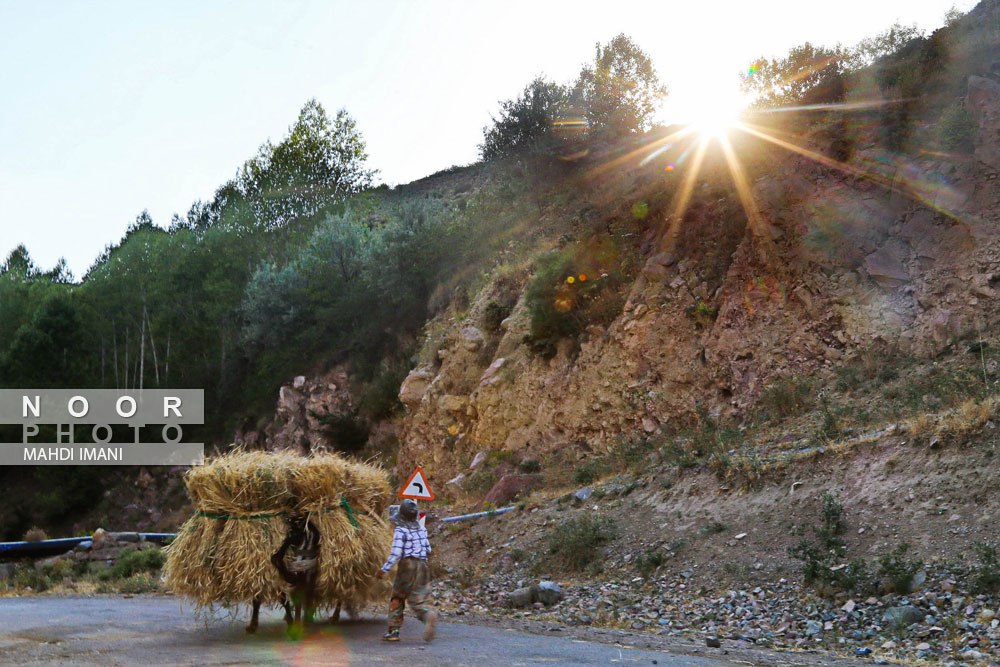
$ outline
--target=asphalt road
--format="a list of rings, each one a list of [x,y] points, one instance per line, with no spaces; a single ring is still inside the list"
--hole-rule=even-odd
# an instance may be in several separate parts
[[[439,622],[437,639],[429,644],[422,641],[422,624],[408,615],[399,644],[379,641],[385,625],[381,620],[346,621],[336,626],[313,626],[302,641],[291,641],[284,636],[284,623],[277,611],[262,612],[259,633],[251,636],[244,632],[245,619],[219,615],[211,619],[197,618],[189,608],[172,598],[138,596],[130,599],[113,596],[81,597],[0,598],[0,664],[119,665],[407,665],[413,667],[447,665],[599,665],[623,663],[639,665],[709,665],[730,664],[704,658],[647,650],[634,650],[610,645],[473,625]]]

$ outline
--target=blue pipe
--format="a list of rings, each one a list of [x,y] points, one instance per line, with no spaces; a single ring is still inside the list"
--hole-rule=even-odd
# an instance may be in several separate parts
[[[33,557],[57,555],[68,552],[83,542],[93,540],[92,535],[77,537],[53,539],[31,542],[26,541],[8,542],[0,542],[0,558],[13,557]],[[137,533],[141,540],[157,543],[162,543],[177,536],[172,533]]]
[[[510,506],[505,508],[480,512],[476,513],[444,518],[440,520],[444,523],[449,523],[469,519],[477,518],[485,516],[490,516],[503,514],[516,509],[516,506]]]

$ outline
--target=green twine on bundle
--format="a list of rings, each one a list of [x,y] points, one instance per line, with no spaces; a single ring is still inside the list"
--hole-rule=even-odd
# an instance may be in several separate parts
[[[350,506],[346,497],[341,497],[341,506],[346,510],[349,519],[355,528],[361,529]]]

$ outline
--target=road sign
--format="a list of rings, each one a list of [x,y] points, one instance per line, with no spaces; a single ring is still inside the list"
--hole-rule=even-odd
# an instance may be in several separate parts
[[[421,468],[418,466],[397,496],[401,498],[408,498],[418,500],[433,500],[435,497],[433,492],[427,483],[426,478]]]

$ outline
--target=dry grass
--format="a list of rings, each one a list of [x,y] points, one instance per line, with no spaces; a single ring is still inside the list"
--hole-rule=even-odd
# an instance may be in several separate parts
[[[238,450],[190,470],[184,479],[193,503],[200,512],[187,521],[170,547],[164,572],[168,585],[178,594],[191,598],[199,607],[221,603],[235,605],[248,603],[256,597],[271,604],[281,602],[287,587],[270,561],[287,534],[286,514],[293,511],[306,513],[321,533],[318,591],[321,606],[331,606],[338,600],[362,603],[379,593],[374,576],[387,555],[392,531],[381,517],[389,501],[391,489],[385,472],[377,466],[348,461],[330,453],[307,458],[288,453],[248,452]],[[341,502],[346,498],[359,524],[355,528]]]
[[[910,424],[910,432],[914,439],[922,440],[930,437],[936,430],[937,424],[937,420],[934,415],[926,414],[921,414],[914,419]]]
[[[1000,398],[991,397],[982,401],[968,400],[956,409],[944,415],[939,422],[937,434],[942,444],[949,445],[962,445],[968,442],[972,436],[982,431],[987,422],[996,416],[1000,402]]]

